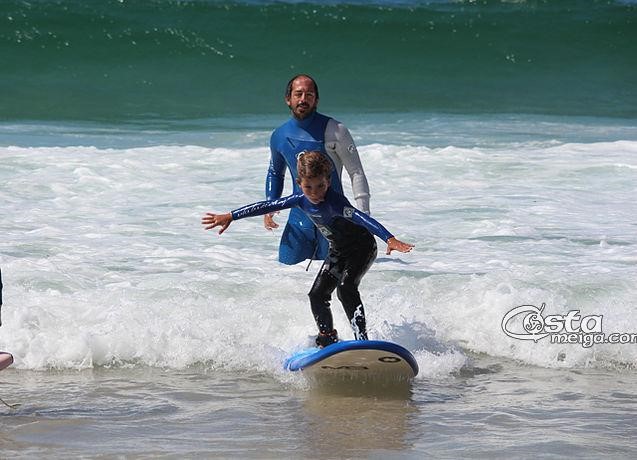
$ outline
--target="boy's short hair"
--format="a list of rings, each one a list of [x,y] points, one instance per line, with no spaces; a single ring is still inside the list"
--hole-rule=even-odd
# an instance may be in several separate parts
[[[329,179],[332,171],[332,163],[326,155],[318,151],[303,151],[297,155],[297,164],[298,182],[305,178],[325,177]]]

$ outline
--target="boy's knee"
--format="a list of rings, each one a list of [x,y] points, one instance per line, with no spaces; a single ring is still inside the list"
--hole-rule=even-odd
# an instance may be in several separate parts
[[[351,285],[352,284],[341,283],[337,288],[337,295],[341,303],[346,307],[359,305],[361,303],[360,299],[360,295],[357,286]]]
[[[308,294],[309,299],[312,310],[316,313],[317,311],[322,309],[329,308],[330,303],[331,299],[331,294],[325,290],[320,288],[320,286],[314,286]]]

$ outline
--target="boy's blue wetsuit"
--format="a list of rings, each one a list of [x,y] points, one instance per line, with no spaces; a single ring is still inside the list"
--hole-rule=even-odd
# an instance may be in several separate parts
[[[335,289],[349,319],[357,339],[367,340],[365,315],[358,288],[362,277],[367,271],[376,257],[377,249],[373,234],[386,241],[394,236],[389,231],[373,218],[351,206],[346,197],[330,187],[321,203],[313,204],[301,192],[276,200],[257,202],[232,211],[233,220],[260,215],[288,208],[303,212],[329,242],[329,250],[324,263],[315,280],[309,294],[312,311],[321,335],[337,341],[330,309],[331,294]]]
[[[331,161],[334,167],[331,176],[331,185],[337,191],[342,193],[340,173],[344,165],[352,179],[352,187],[359,206],[364,212],[369,213],[369,190],[356,148],[347,129],[335,120],[316,112],[302,121],[293,117],[273,132],[270,141],[271,157],[266,179],[265,194],[267,200],[275,200],[281,197],[284,186],[285,170],[289,169],[292,177],[293,193],[301,193],[297,183],[297,156],[300,152],[315,150],[324,153]],[[292,265],[307,259],[325,259],[328,252],[328,244],[305,214],[300,209],[294,208],[290,211],[289,218],[282,235],[279,250],[279,262]]]

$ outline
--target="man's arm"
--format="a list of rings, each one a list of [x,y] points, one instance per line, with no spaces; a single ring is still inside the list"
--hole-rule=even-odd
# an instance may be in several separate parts
[[[330,155],[338,158],[345,168],[350,178],[355,201],[357,208],[368,214],[370,213],[370,194],[368,182],[356,147],[352,137],[348,129],[341,123],[331,118],[326,128],[325,139],[326,148]]]
[[[286,165],[283,155],[279,152],[275,146],[275,133],[272,134],[270,141],[270,149],[271,153],[270,162],[266,178],[265,189],[265,194],[266,200],[275,200],[281,197],[283,191]],[[280,226],[273,220],[273,213],[264,215],[264,227],[268,230],[272,230]]]
[[[266,178],[265,189],[265,196],[266,200],[275,200],[281,197],[283,191],[286,165],[283,155],[275,148],[274,135],[273,133],[270,143],[270,150],[271,152],[270,161]]]

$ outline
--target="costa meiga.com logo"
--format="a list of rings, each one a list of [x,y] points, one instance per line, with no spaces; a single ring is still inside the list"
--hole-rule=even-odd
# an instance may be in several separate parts
[[[580,310],[572,310],[564,315],[546,315],[544,311],[547,304],[542,303],[541,307],[530,305],[522,305],[514,308],[505,315],[501,324],[503,332],[509,337],[520,340],[532,340],[536,343],[548,336],[551,343],[570,344],[580,344],[586,348],[596,344],[637,344],[637,333],[613,333],[607,334],[603,332],[603,315],[590,315],[584,316],[580,314]]]

